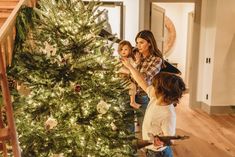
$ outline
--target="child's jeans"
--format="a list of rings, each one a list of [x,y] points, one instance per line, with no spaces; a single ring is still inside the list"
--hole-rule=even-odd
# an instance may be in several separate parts
[[[170,146],[166,146],[168,147],[162,151],[154,151],[147,149],[146,154],[147,157],[173,157],[173,153],[171,147]]]

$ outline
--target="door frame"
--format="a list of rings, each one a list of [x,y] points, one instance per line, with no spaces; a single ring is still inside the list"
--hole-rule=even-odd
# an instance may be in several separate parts
[[[158,46],[158,49],[163,52],[164,46],[164,39],[165,23],[165,9],[159,6],[152,3],[151,2],[151,7],[150,24],[150,29],[152,32],[154,36]],[[156,15],[162,14],[160,15],[162,15],[160,19],[158,18],[160,17],[154,17],[159,19],[156,20],[159,21],[157,20],[161,21],[160,20],[162,21],[156,24],[158,25],[154,27],[156,28],[151,28],[154,26],[152,25],[157,23],[154,23],[153,23],[152,19],[154,15],[153,15],[154,13],[152,13],[153,11],[154,10],[156,11],[154,12],[158,14],[155,14]]]

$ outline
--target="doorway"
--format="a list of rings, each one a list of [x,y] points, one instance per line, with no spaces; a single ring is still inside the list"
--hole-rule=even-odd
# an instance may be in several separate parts
[[[156,39],[158,45],[160,49],[163,53],[165,59],[173,65],[177,67],[181,72],[181,76],[187,84],[188,78],[188,70],[187,66],[191,64],[186,62],[189,61],[188,57],[190,53],[190,47],[192,40],[192,36],[191,32],[193,25],[194,3],[166,3],[152,2],[151,12],[150,25],[150,29],[153,33]]]
[[[200,26],[201,14],[201,10],[202,0],[146,0],[144,1],[140,1],[140,15],[144,15],[145,16],[140,16],[140,25],[139,29],[141,30],[146,29],[150,29],[151,21],[151,7],[153,3],[179,3],[177,4],[186,3],[194,3],[195,7],[194,9],[193,22],[193,26],[191,32],[192,37],[191,38],[191,45],[188,45],[187,49],[188,53],[190,49],[190,55],[186,54],[188,55],[186,56],[191,58],[186,60],[191,62],[186,64],[185,65],[190,68],[188,68],[188,73],[184,72],[186,73],[184,74],[188,76],[187,80],[189,80],[187,86],[189,90],[189,104],[190,108],[200,108],[201,106],[201,102],[197,100],[199,99],[196,97],[201,93],[197,94],[198,82],[198,74],[199,64],[198,66],[199,58],[199,50],[200,34],[201,24]]]

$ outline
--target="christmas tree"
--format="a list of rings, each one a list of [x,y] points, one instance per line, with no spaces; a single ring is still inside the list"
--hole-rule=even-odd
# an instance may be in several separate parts
[[[112,157],[133,156],[132,141],[134,137],[133,133],[129,129],[129,125],[133,123],[133,116],[128,101],[129,96],[125,87],[128,81],[122,79],[117,76],[116,72],[120,66],[118,59],[112,55],[113,53],[112,43],[108,42],[106,38],[99,36],[100,33],[106,21],[96,21],[101,13],[96,11],[101,4],[93,1],[88,3],[78,0],[40,0],[38,7],[33,9],[25,7],[21,11],[17,19],[17,34],[12,66],[8,68],[8,76],[18,84],[12,86],[13,103],[15,112],[15,116],[18,133],[23,156],[30,157],[54,157],[58,156],[75,157],[91,157],[108,156]]]

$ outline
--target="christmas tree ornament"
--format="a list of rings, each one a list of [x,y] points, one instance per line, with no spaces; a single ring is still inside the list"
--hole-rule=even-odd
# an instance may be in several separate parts
[[[52,117],[49,117],[46,121],[44,125],[45,125],[46,130],[50,130],[57,126],[58,123],[56,119]]]
[[[75,92],[79,93],[81,90],[81,86],[77,84],[75,87]]]
[[[110,125],[111,125],[112,130],[116,131],[117,129],[117,127],[113,121]]]
[[[107,112],[109,109],[111,105],[106,103],[105,101],[101,100],[97,105],[97,110],[100,114],[104,114],[107,113]]]
[[[25,97],[29,95],[30,94],[30,90],[26,85],[17,83],[17,86],[16,87],[20,95],[25,96]]]

